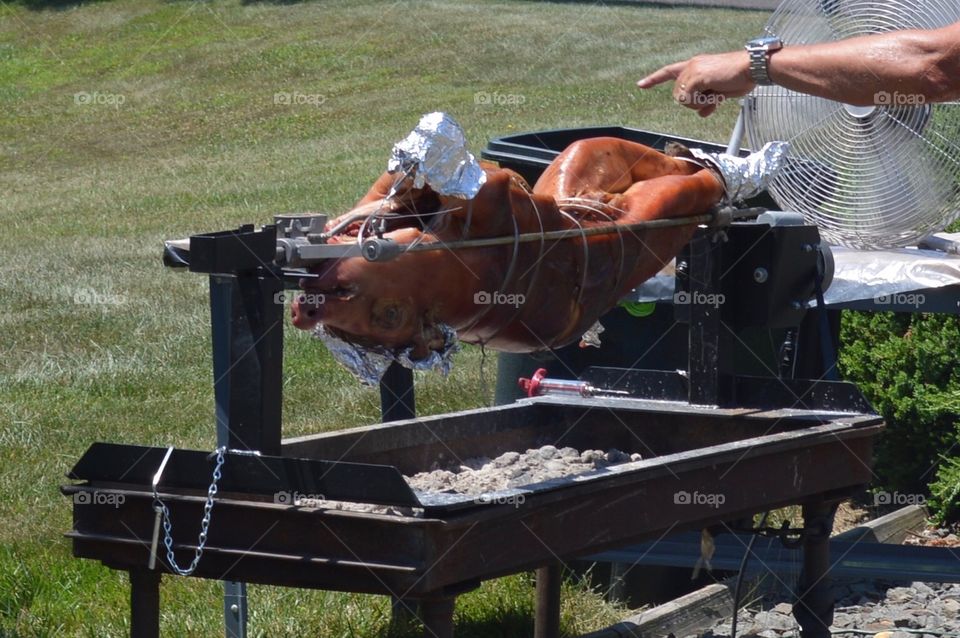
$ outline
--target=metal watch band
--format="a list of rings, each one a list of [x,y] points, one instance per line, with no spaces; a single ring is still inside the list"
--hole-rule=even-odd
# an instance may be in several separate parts
[[[769,60],[767,50],[763,49],[749,49],[750,59],[750,74],[752,79],[759,85],[771,85],[772,81],[769,75]]]
[[[750,57],[750,64],[749,71],[752,79],[759,85],[769,85],[773,84],[769,74],[769,58],[772,53],[781,49],[783,45],[782,41],[778,38],[768,36],[752,40],[746,44],[746,48]]]

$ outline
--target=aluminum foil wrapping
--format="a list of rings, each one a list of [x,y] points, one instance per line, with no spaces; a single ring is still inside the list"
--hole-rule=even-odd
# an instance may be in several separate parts
[[[827,305],[867,300],[874,300],[880,309],[882,304],[898,301],[893,296],[915,291],[960,285],[960,255],[912,248],[900,248],[880,250],[863,250],[830,245],[834,262],[834,272],[832,282],[823,295]],[[673,268],[668,267],[626,295],[623,301],[671,301],[674,295],[675,275]],[[960,242],[960,233],[955,235],[943,234],[938,235],[950,240]],[[812,299],[808,302],[811,307],[816,304],[816,299]]]
[[[415,188],[422,188],[427,185],[438,194],[466,199],[474,198],[486,180],[486,175],[476,158],[467,150],[466,138],[462,129],[448,114],[435,112],[423,116],[417,126],[408,136],[393,147],[392,156],[388,163],[388,172],[405,172],[413,178]]]
[[[395,351],[381,346],[367,347],[347,342],[328,331],[322,324],[318,324],[313,334],[323,342],[336,361],[343,365],[365,385],[377,385],[389,366],[394,362],[413,370],[435,370],[446,376],[452,368],[452,355],[459,350],[459,343],[454,329],[441,323],[437,326],[444,335],[444,344],[440,350],[431,352],[426,358],[418,360],[411,359],[413,346]]]
[[[790,149],[789,142],[769,142],[758,151],[744,157],[735,156],[724,153],[707,153],[697,148],[689,149],[694,157],[714,168],[719,172],[725,184],[726,200],[730,202],[737,202],[754,196],[766,190],[784,164]]]
[[[905,248],[878,250],[859,250],[831,245],[835,266],[833,281],[825,294],[826,304],[865,300],[874,300],[879,310],[883,310],[882,304],[891,304],[896,301],[896,295],[927,289],[933,289],[960,284],[960,257],[936,251]]]
[[[601,342],[600,335],[605,329],[598,320],[581,336],[580,347],[594,347],[598,348],[601,347]]]

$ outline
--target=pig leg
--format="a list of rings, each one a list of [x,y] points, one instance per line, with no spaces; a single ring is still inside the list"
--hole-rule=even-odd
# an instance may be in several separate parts
[[[615,138],[594,138],[576,142],[563,151],[550,165],[535,185],[534,192],[549,194],[560,200],[571,198],[580,198],[603,202],[608,201],[613,194],[623,193],[636,183],[666,175],[691,175],[701,168],[686,160],[668,156],[644,145]]]
[[[720,201],[724,193],[724,188],[718,177],[709,169],[702,169],[691,175],[668,175],[635,184],[611,201],[611,206],[623,211],[617,224],[630,224],[643,221],[701,215],[707,212]],[[645,230],[638,233],[624,231],[624,237],[639,244],[636,263],[621,292],[623,294],[657,272],[682,249],[691,238],[696,229],[695,225]]]

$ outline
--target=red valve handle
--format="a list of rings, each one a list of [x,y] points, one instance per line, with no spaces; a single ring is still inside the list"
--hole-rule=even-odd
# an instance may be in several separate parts
[[[529,397],[534,397],[539,395],[539,389],[540,383],[547,373],[546,368],[538,368],[529,380],[522,377],[518,379],[518,384],[521,390]]]

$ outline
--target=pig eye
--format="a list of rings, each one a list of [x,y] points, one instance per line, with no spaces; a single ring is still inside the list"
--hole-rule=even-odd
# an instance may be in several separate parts
[[[400,304],[393,300],[378,300],[374,305],[372,309],[372,323],[379,328],[386,330],[394,330],[403,326],[406,319],[406,313],[404,308]]]

